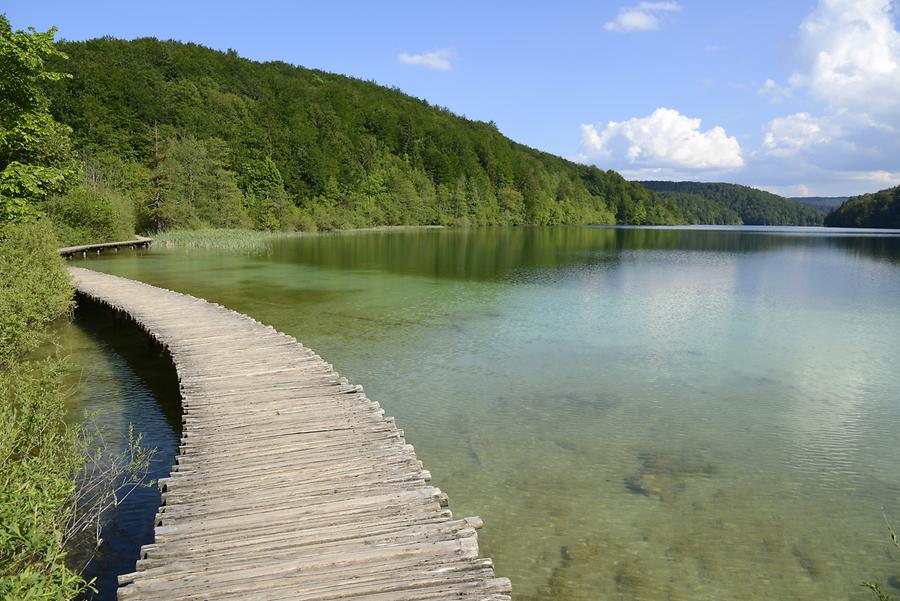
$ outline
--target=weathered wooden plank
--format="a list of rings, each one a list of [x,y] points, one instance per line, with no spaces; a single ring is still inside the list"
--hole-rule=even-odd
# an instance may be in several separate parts
[[[479,559],[475,529],[483,525],[478,518],[453,519],[444,492],[425,483],[431,478],[392,419],[357,386],[351,384],[315,353],[292,338],[239,313],[190,296],[83,269],[69,269],[79,292],[130,317],[171,354],[179,376],[184,414],[180,453],[171,475],[160,482],[164,504],[157,511],[154,543],[143,547],[135,572],[119,577],[119,599],[317,599],[391,601],[450,599],[509,601],[509,580],[495,577],[490,559]]]
[[[99,252],[106,249],[117,249],[127,247],[142,247],[149,246],[153,238],[138,236],[135,239],[126,241],[103,243],[65,247],[58,249],[58,254],[62,256],[67,257],[80,253],[85,254],[89,252]]]

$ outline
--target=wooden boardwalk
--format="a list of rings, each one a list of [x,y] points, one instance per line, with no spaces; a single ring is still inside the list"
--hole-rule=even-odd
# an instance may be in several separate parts
[[[200,299],[122,278],[73,267],[70,274],[79,293],[127,314],[171,353],[180,379],[184,418],[180,452],[170,477],[160,482],[163,501],[156,518],[154,543],[143,547],[135,572],[120,577],[119,599],[201,600],[206,599],[302,600],[349,599],[376,601],[510,599],[511,581],[495,577],[490,559],[479,558],[476,531],[482,524],[479,518],[453,519],[443,492],[426,484],[430,477],[391,417],[315,353],[292,338],[246,316]]]
[[[67,258],[80,254],[85,258],[88,252],[99,254],[104,250],[113,250],[117,252],[120,248],[126,248],[147,247],[152,243],[153,239],[148,237],[138,236],[132,240],[82,245],[59,248],[57,252],[60,255]]]

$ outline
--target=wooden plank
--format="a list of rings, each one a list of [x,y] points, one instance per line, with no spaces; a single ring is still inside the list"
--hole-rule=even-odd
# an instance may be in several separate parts
[[[144,546],[134,572],[119,577],[119,599],[355,599],[375,601],[408,601],[446,599],[509,601],[510,580],[495,577],[490,559],[479,559],[475,529],[482,527],[480,518],[453,519],[445,493],[426,484],[430,477],[394,422],[360,387],[352,385],[319,356],[289,336],[244,315],[194,297],[79,268],[69,268],[78,292],[131,318],[170,353],[178,373],[184,414],[180,453],[170,476],[160,481],[163,501],[155,520],[155,543]],[[71,254],[100,249],[95,246],[60,249]]]

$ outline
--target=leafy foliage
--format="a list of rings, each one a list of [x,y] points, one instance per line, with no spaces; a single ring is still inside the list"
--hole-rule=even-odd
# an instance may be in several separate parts
[[[826,216],[825,225],[839,227],[885,228],[900,228],[900,186],[851,198]]]
[[[6,225],[0,232],[0,311],[0,367],[6,368],[18,358],[32,352],[47,341],[47,328],[50,322],[71,312],[73,305],[73,295],[63,261],[56,255],[56,241],[48,227],[41,224]]]
[[[49,100],[41,84],[64,80],[66,74],[47,70],[44,65],[47,60],[64,58],[64,54],[54,46],[55,28],[46,32],[28,31],[13,31],[7,18],[0,14],[0,135],[0,223],[26,220],[39,214],[38,203],[51,194],[63,191],[72,174],[71,156],[68,138],[69,128],[56,122],[49,113]]]
[[[637,183],[627,182],[617,173],[577,164],[515,143],[500,134],[494,125],[452,115],[448,110],[373,83],[278,62],[258,63],[196,45],[148,38],[128,41],[106,38],[58,45],[71,58],[65,66],[75,77],[47,84],[56,118],[72,127],[77,147],[92,155],[105,152],[121,158],[126,171],[146,173],[143,183],[128,183],[124,193],[140,198],[141,226],[153,229],[207,225],[229,227],[250,222],[258,229],[291,229],[336,228],[407,224],[442,224],[683,223],[687,221],[678,203],[663,201]],[[242,208],[235,203],[235,181],[241,193]]]
[[[82,590],[84,583],[77,573],[66,567],[62,532],[66,517],[64,506],[75,488],[71,476],[80,463],[77,440],[64,423],[65,406],[61,396],[61,363],[53,358],[42,361],[26,361],[28,354],[47,341],[47,326],[52,320],[68,314],[72,307],[72,294],[62,259],[56,255],[53,234],[45,224],[10,224],[0,228],[0,392],[0,560],[0,599],[69,599]]]
[[[82,459],[78,452],[78,441],[74,432],[65,426],[65,407],[60,395],[63,366],[60,361],[51,359],[40,362],[17,362],[0,373],[0,465],[4,466],[0,474],[0,599],[56,599],[63,601],[74,598],[85,586],[77,571],[66,566],[62,531],[67,520],[66,503],[76,488],[71,475],[79,468]]]
[[[110,451],[88,426],[68,426],[62,376],[67,368],[66,360],[54,352],[39,360],[36,351],[49,343],[49,323],[70,314],[74,302],[64,262],[56,252],[57,244],[50,224],[43,221],[0,226],[0,415],[0,599],[40,599],[64,601],[75,598],[89,586],[67,562],[71,548],[80,542],[96,550],[104,516],[133,489],[143,485],[152,452],[140,447],[140,437],[132,435],[125,453]]]
[[[52,221],[55,226],[57,237],[65,243],[73,245],[106,241],[131,239],[134,235],[135,221],[133,203],[117,191],[103,187],[95,187],[93,190],[84,185],[74,187],[62,195],[52,197],[42,205],[47,217]]]
[[[738,215],[742,223],[748,225],[822,225],[823,214],[819,211],[789,199],[767,192],[746,186],[724,183],[679,182],[657,181],[643,181],[642,184],[649,189],[658,192],[691,194],[700,196]]]

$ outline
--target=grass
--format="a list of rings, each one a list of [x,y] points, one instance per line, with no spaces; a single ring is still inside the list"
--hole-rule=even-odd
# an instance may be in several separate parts
[[[305,236],[304,232],[261,231],[242,229],[216,229],[210,228],[193,230],[173,230],[153,235],[155,245],[246,252],[261,252],[267,250],[273,241],[287,237]]]

